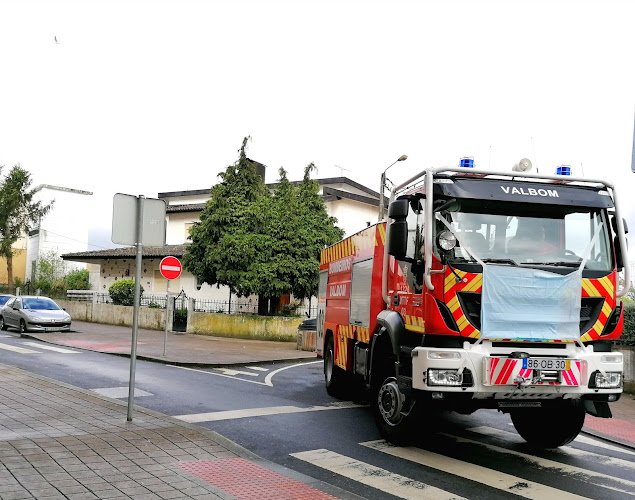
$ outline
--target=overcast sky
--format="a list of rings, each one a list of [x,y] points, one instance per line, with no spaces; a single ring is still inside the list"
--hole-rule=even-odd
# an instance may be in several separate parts
[[[18,162],[33,175],[34,185],[45,183],[92,191],[96,208],[92,243],[108,247],[113,194],[118,192],[155,198],[159,192],[210,188],[219,172],[235,161],[243,137],[251,135],[248,156],[268,166],[266,182],[274,182],[282,165],[293,181],[301,178],[303,168],[313,160],[318,167],[317,178],[344,175],[377,191],[381,172],[403,153],[409,158],[389,169],[388,177],[396,183],[430,166],[456,165],[461,156],[473,156],[477,167],[507,170],[525,156],[543,173],[552,173],[559,164],[570,164],[575,175],[604,178],[619,183],[623,210],[635,232],[635,174],[631,173],[635,95],[635,2],[631,1],[359,1],[107,1],[0,1],[0,165],[11,166]]]

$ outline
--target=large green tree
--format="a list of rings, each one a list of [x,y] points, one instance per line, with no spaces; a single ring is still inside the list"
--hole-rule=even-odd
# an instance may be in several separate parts
[[[45,205],[40,201],[33,201],[35,190],[30,189],[32,182],[30,174],[18,164],[13,166],[7,175],[2,179],[0,186],[0,256],[6,257],[8,284],[11,292],[14,292],[13,267],[13,245],[19,238],[27,235],[31,228],[39,224],[40,219],[46,215],[51,209],[53,202]]]
[[[297,185],[290,182],[284,169],[279,170],[280,180],[273,194],[268,191],[245,152],[246,138],[239,152],[239,160],[220,174],[221,182],[212,188],[211,197],[203,212],[199,223],[195,224],[190,233],[192,242],[184,259],[185,267],[202,281],[212,284],[228,285],[234,293],[241,295],[258,294],[260,298],[260,312],[274,312],[281,295],[291,293],[298,298],[308,297],[317,292],[320,249],[341,239],[343,232],[335,226],[337,220],[328,216],[324,203],[320,196],[318,183],[310,179],[313,163],[306,167],[303,181]]]

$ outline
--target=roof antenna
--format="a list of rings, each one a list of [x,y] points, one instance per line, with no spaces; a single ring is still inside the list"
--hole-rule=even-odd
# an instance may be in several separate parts
[[[536,173],[539,173],[538,163],[535,151],[535,147],[533,139],[533,137],[530,137],[532,148],[534,158],[534,162],[536,166]]]
[[[348,169],[346,169],[337,165],[335,165],[335,167],[340,169],[340,177],[343,177],[343,171],[352,172]]]

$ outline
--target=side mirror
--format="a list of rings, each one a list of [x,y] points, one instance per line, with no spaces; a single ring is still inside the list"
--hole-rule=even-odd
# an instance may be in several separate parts
[[[614,241],[615,254],[616,264],[617,271],[620,272],[623,270],[624,266],[624,259],[622,253],[621,244],[620,246],[619,236],[615,236]],[[626,241],[627,245],[628,247],[628,241]]]
[[[393,201],[389,206],[388,209],[388,216],[395,220],[405,220],[408,215],[409,211],[409,203],[407,199],[401,199]]]
[[[409,201],[406,199],[400,199],[392,202],[389,206],[388,211],[388,215],[393,221],[388,232],[387,249],[388,254],[400,260],[405,258],[407,250],[408,226],[406,219],[409,211]]]
[[[387,250],[388,254],[393,256],[399,260],[403,260],[405,258],[407,251],[408,225],[406,220],[402,219],[393,222],[390,227],[389,236],[387,243]]]

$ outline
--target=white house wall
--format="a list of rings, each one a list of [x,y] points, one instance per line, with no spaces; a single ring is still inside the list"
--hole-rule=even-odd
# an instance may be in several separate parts
[[[88,250],[88,235],[93,216],[92,203],[92,197],[90,193],[73,190],[56,189],[44,186],[37,190],[34,196],[34,201],[41,201],[44,205],[54,201],[52,208],[46,216],[40,221],[39,234],[28,238],[27,247],[26,277],[31,277],[34,262],[52,253],[59,255],[70,253],[83,252]],[[67,262],[67,272],[76,269],[82,269],[86,267],[84,263]]]
[[[186,213],[176,213],[168,213],[168,223],[166,231],[166,244],[171,245],[178,245],[190,242],[187,239],[187,233],[186,228],[195,222],[199,221],[200,212],[196,213],[192,212]]]
[[[345,237],[360,231],[369,225],[376,223],[378,218],[378,207],[371,206],[367,204],[347,199],[339,199],[339,200],[326,203],[327,211],[329,215],[338,219],[337,226],[345,231]]]

